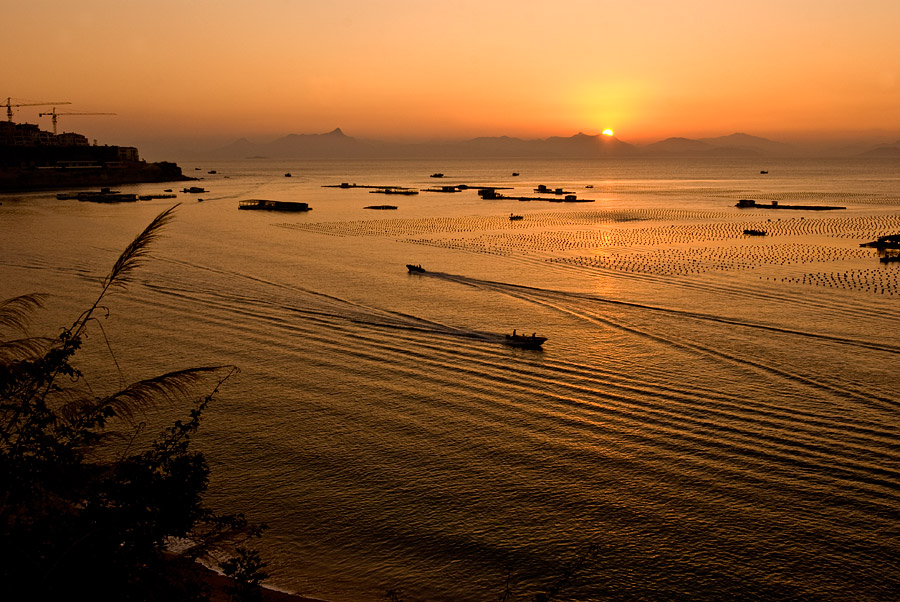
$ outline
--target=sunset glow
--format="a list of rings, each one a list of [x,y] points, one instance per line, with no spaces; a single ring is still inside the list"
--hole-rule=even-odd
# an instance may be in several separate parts
[[[900,85],[894,29],[900,18],[900,2],[873,0],[857,11],[842,3],[792,2],[645,2],[639,7],[573,0],[553,4],[463,0],[449,4],[339,0],[329,3],[224,0],[218,3],[132,2],[42,0],[8,6],[7,46],[16,50],[5,65],[3,98],[70,101],[72,112],[115,112],[117,117],[78,116],[60,120],[60,129],[116,140],[269,138],[286,134],[325,132],[337,127],[358,138],[459,139],[482,135],[533,137],[601,132],[612,121],[634,141],[658,140],[665,137],[723,135],[739,131],[773,137],[867,135],[900,136]],[[15,119],[50,126],[37,108],[17,110]]]
[[[608,128],[604,130],[603,130],[602,134],[608,136],[613,136],[614,134],[613,130]]]

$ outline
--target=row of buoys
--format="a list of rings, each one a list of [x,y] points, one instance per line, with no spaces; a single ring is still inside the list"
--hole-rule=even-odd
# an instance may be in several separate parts
[[[779,266],[858,259],[871,256],[869,250],[823,247],[793,243],[782,245],[765,245],[656,250],[644,253],[633,253],[555,258],[549,261],[584,267],[599,268],[669,275],[702,273],[716,271],[757,269],[766,266]]]
[[[478,232],[492,230],[528,229],[587,226],[602,224],[628,223],[636,221],[651,221],[696,220],[721,218],[725,215],[718,213],[672,210],[609,210],[592,212],[554,212],[529,214],[528,222],[511,222],[506,213],[501,216],[474,216],[454,218],[405,218],[358,220],[336,222],[292,223],[278,224],[283,227],[329,234],[367,236],[416,236],[428,233]]]
[[[863,217],[808,218],[800,216],[769,218],[764,221],[737,221],[719,213],[669,209],[620,210],[536,212],[528,214],[528,220],[510,222],[507,215],[450,217],[374,219],[331,222],[281,224],[286,227],[339,236],[371,236],[390,237],[414,244],[493,255],[534,254],[548,260],[578,267],[664,275],[693,275],[711,272],[761,270],[770,278],[782,277],[766,273],[768,269],[806,264],[875,259],[875,250],[842,243],[838,246],[782,241],[791,236],[871,240],[881,235],[900,232],[900,214]],[[857,286],[854,280],[837,278],[836,282],[843,287],[865,289],[862,283]],[[765,236],[749,238],[743,232],[749,228],[767,231]],[[804,283],[803,276],[790,276],[781,280]],[[878,290],[892,290],[894,276]],[[640,221],[656,222],[651,226],[641,228]],[[820,284],[815,278],[808,277],[805,283]]]
[[[844,272],[816,273],[805,274],[798,276],[781,278],[782,281],[809,285],[821,286],[830,288],[888,295],[900,294],[900,268],[884,267],[880,269],[867,269],[849,270]]]
[[[502,256],[509,256],[513,254],[513,251],[507,248],[490,244],[490,242],[480,239],[468,239],[453,238],[449,239],[408,239],[407,242],[429,246],[433,247]]]
[[[612,231],[625,242],[637,244],[686,243],[718,240],[743,237],[746,228],[765,230],[770,237],[775,236],[814,234],[844,238],[870,238],[900,230],[900,216],[880,216],[867,218],[815,219],[794,218],[749,222],[720,221],[709,223],[673,224],[640,229],[621,229]],[[361,220],[337,222],[282,224],[286,227],[337,234],[395,236],[435,233],[479,232],[488,230],[539,229],[557,226],[571,227],[648,220],[672,219],[679,216],[657,215],[647,211],[608,212],[564,214],[530,214],[528,222],[515,223],[499,216],[455,218],[414,218],[382,220]],[[693,220],[698,219],[698,215],[685,215],[680,217]]]

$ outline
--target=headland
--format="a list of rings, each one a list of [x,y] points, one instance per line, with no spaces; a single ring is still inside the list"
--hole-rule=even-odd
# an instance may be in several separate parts
[[[77,187],[112,186],[127,184],[195,180],[184,175],[177,164],[170,162],[148,163],[140,159],[138,148],[132,147],[90,144],[85,136],[75,133],[54,134],[40,129],[35,125],[0,121],[0,192],[12,192]]]

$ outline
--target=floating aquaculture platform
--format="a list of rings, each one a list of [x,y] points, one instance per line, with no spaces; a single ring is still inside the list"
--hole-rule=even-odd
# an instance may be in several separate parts
[[[376,185],[352,184],[344,182],[345,183],[325,185],[321,187],[327,187],[347,189],[357,188],[374,189],[409,189],[406,187],[390,185]]]
[[[385,188],[378,188],[369,192],[372,193],[385,194],[394,195],[416,195],[420,192],[416,189],[404,188],[390,187]]]
[[[555,203],[585,203],[594,202],[594,199],[579,199],[573,194],[566,195],[562,198],[557,198],[518,196],[508,196],[497,193],[496,189],[487,188],[479,190],[478,194],[484,199],[489,200],[512,200],[524,202],[541,201]]]
[[[99,191],[84,191],[68,193],[57,193],[57,200],[76,200],[84,202],[107,203],[134,202],[138,200],[138,195],[129,193],[122,193],[112,190],[108,187],[104,187]]]
[[[840,206],[806,205],[780,205],[777,200],[769,204],[758,204],[755,200],[749,199],[741,199],[735,206],[739,208],[768,209],[806,210],[814,211],[829,210],[839,210],[846,209],[846,207]]]
[[[439,188],[432,188],[424,189],[424,192],[453,193],[461,192],[463,189],[458,186],[452,185],[442,186]]]
[[[144,200],[165,199],[177,198],[177,194],[150,194],[146,195],[140,195],[137,199],[144,201]]]
[[[550,188],[547,186],[542,184],[535,188],[533,192],[544,194],[567,195],[573,194],[573,191],[566,191],[562,188]]]
[[[306,202],[297,202],[279,201],[259,199],[251,199],[239,202],[238,210],[262,210],[273,211],[296,212],[303,212],[312,210]]]
[[[580,199],[573,195],[567,195],[562,198],[527,197],[500,197],[524,202],[539,201],[554,203],[591,203],[596,201],[593,199]]]

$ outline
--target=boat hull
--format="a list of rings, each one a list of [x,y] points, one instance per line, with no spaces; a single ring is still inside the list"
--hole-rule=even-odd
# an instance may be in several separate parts
[[[515,335],[506,334],[504,342],[505,344],[512,347],[528,349],[540,349],[547,339],[546,337]]]

